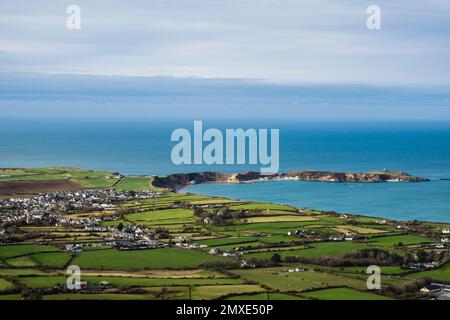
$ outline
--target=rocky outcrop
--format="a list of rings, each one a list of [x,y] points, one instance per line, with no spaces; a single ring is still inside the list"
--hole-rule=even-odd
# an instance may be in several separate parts
[[[168,188],[175,190],[175,191],[187,185],[194,184],[209,182],[240,182],[235,177],[236,175],[225,174],[216,172],[202,172],[198,173],[178,174],[171,175],[164,177],[154,177],[153,184],[155,187]]]
[[[392,171],[384,170],[375,172],[361,173],[330,172],[326,171],[290,171],[285,173],[270,175],[263,175],[258,172],[248,172],[236,174],[227,174],[215,172],[205,172],[182,174],[175,174],[164,177],[155,177],[153,184],[155,187],[169,188],[176,191],[188,185],[194,184],[218,182],[235,183],[239,183],[269,180],[294,180],[305,181],[328,182],[374,183],[387,182],[418,182],[429,181],[429,179],[413,176],[401,171]]]
[[[366,183],[389,182],[419,182],[428,181],[428,179],[419,177],[412,176],[404,172],[398,171],[385,171],[362,173],[346,173],[338,172],[316,171],[291,171],[280,175],[282,177],[305,181],[334,182],[353,182]]]

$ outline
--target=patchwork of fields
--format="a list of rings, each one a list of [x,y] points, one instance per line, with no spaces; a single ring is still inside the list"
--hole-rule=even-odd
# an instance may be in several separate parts
[[[419,279],[427,278],[450,284],[450,264],[440,263],[433,270],[417,271],[408,268],[408,263],[413,262],[419,251],[430,252],[430,245],[438,241],[437,234],[447,225],[432,223],[401,223],[390,221],[381,223],[375,218],[342,215],[276,204],[241,201],[190,194],[166,193],[160,196],[143,200],[120,203],[118,209],[70,213],[72,219],[99,218],[99,230],[88,230],[71,225],[23,225],[15,229],[17,233],[15,240],[0,244],[0,299],[22,299],[26,298],[59,300],[76,299],[249,299],[290,299],[294,300],[315,299],[349,299],[368,300],[397,298],[393,292],[400,292]],[[30,170],[2,170],[10,176],[4,181],[66,179],[87,187],[115,188],[119,190],[141,191],[151,189],[151,177],[129,177],[115,180],[109,173],[57,168],[50,171]],[[156,248],[141,248],[119,250],[110,239],[117,232],[127,228],[139,230],[161,245]],[[375,292],[368,291],[366,268],[375,261],[381,264],[383,290]],[[66,269],[69,265],[80,266],[83,285],[80,291],[68,292]],[[70,251],[65,245],[79,245],[80,250]],[[448,249],[441,251],[443,257]]]

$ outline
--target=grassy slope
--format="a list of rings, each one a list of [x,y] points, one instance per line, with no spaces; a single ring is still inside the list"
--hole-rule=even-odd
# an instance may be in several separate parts
[[[196,268],[206,262],[221,260],[221,258],[201,253],[197,251],[174,248],[169,249],[157,249],[126,251],[108,250],[94,251],[86,251],[76,255],[72,263],[82,268],[99,269],[103,268],[108,269],[166,269]]]

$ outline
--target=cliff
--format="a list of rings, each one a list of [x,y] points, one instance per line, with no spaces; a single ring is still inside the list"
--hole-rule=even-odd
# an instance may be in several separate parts
[[[285,173],[270,175],[262,175],[258,172],[248,172],[236,174],[227,174],[215,172],[205,172],[182,174],[175,174],[164,177],[155,177],[153,184],[155,187],[169,188],[173,190],[178,190],[185,186],[193,184],[219,182],[234,183],[238,183],[268,180],[292,180],[305,181],[328,182],[341,182],[364,183],[397,182],[420,182],[429,181],[429,179],[413,176],[401,171],[390,171],[385,170],[381,171],[362,173],[317,171],[290,171]]]

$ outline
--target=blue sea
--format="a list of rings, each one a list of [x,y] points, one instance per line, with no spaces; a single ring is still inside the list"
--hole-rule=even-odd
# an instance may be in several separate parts
[[[450,180],[440,180],[450,178],[450,123],[437,122],[317,122],[273,120],[269,122],[248,119],[239,121],[231,120],[204,120],[204,128],[280,128],[280,171],[296,170],[367,171],[385,169],[406,171],[411,174],[431,178],[432,182],[418,183],[350,184],[342,183],[292,182],[271,182],[235,185],[225,184],[207,184],[188,187],[187,191],[213,195],[226,196],[237,199],[258,200],[291,204],[319,209],[387,217],[397,219],[410,220],[414,219],[450,222]],[[171,163],[170,152],[174,144],[170,139],[170,133],[177,128],[193,129],[193,122],[189,120],[67,120],[36,120],[2,119],[0,126],[0,167],[26,167],[73,166],[98,170],[113,170],[128,174],[162,175],[178,172],[215,171],[228,172],[239,172],[249,170],[259,170],[259,166],[213,166],[201,165],[177,166]]]

